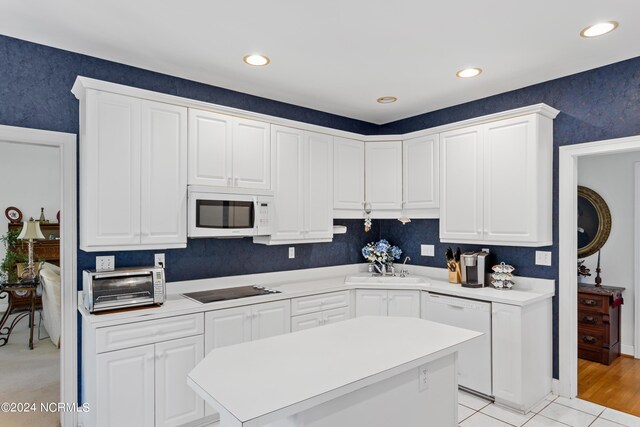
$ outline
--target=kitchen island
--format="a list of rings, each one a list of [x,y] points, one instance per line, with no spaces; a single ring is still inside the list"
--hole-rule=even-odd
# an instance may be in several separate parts
[[[290,427],[381,426],[400,425],[404,427],[430,426],[445,427],[457,425],[457,387],[456,352],[468,342],[478,337],[480,333],[414,318],[372,317],[367,316],[330,325],[213,350],[189,373],[187,383],[219,413],[221,427]]]

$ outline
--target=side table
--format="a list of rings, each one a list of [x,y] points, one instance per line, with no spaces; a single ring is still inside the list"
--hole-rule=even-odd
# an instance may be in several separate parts
[[[33,335],[35,311],[42,308],[41,298],[36,295],[39,284],[37,278],[29,281],[20,282],[0,283],[0,299],[8,298],[8,307],[0,322],[0,346],[6,345],[13,330],[21,319],[28,316],[29,320],[30,333],[29,338],[29,348],[33,350]],[[9,326],[5,326],[10,316],[15,313],[18,313]]]

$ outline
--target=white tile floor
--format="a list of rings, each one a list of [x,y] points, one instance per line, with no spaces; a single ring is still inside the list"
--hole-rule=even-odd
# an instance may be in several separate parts
[[[460,391],[459,396],[458,415],[460,427],[598,427],[640,427],[640,418],[579,399],[569,399],[550,395],[546,400],[535,407],[530,413],[523,415],[500,407],[490,402],[467,393]]]

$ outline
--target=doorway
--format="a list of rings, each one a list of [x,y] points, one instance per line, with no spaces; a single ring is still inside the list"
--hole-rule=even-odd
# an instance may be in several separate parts
[[[25,383],[27,387],[14,392],[14,397],[3,400],[10,404],[14,403],[20,417],[10,420],[27,426],[30,415],[38,415],[47,412],[54,415],[46,420],[59,420],[63,427],[77,425],[75,411],[59,409],[58,402],[74,405],[77,401],[77,286],[76,282],[77,236],[76,135],[72,134],[5,126],[0,126],[0,142],[11,162],[22,166],[21,170],[11,172],[11,176],[3,176],[4,180],[19,189],[26,188],[25,182],[40,175],[33,169],[37,161],[42,176],[37,179],[56,181],[52,185],[59,190],[57,195],[44,206],[31,206],[25,198],[21,203],[24,207],[24,213],[17,205],[2,206],[2,212],[11,207],[7,214],[19,223],[1,228],[3,236],[11,227],[23,230],[20,223],[32,217],[39,220],[41,207],[46,207],[37,240],[51,238],[51,246],[59,236],[59,277],[59,299],[58,320],[54,319],[56,301],[48,301],[50,308],[43,313],[49,324],[48,330],[40,322],[39,314],[35,312],[33,324],[33,350],[29,349],[28,343],[30,319],[20,319],[9,337],[9,341],[19,353],[10,358],[14,366],[11,373],[21,384]],[[57,363],[58,367],[53,374],[37,365],[48,362]],[[34,194],[36,204],[44,204],[47,195]],[[29,414],[23,407],[21,411],[17,403],[34,405],[29,408]],[[11,192],[12,197],[19,201],[19,192]],[[61,213],[59,222],[55,210],[58,206]],[[56,260],[50,260],[51,269],[55,268]],[[42,182],[42,188],[48,187],[50,182]],[[46,287],[38,286],[38,294]],[[59,324],[59,331],[55,330],[54,324]],[[52,297],[56,293],[51,291],[47,295]],[[13,169],[6,164],[5,171]],[[0,353],[9,347],[0,347]],[[38,329],[42,339],[38,340]],[[48,331],[52,336],[46,339]],[[59,378],[52,378],[59,372]],[[14,319],[18,313],[10,315]],[[34,264],[39,265],[36,258]]]
[[[578,275],[576,265],[576,256],[578,245],[575,220],[578,216],[578,187],[581,183],[580,165],[586,167],[590,162],[605,167],[605,159],[625,158],[630,159],[631,153],[640,151],[640,136],[560,147],[559,164],[559,298],[559,393],[563,396],[572,398],[579,395],[578,383],[581,378],[580,397],[595,400],[594,396],[601,396],[606,386],[606,365],[591,365],[580,358],[580,371],[578,367]],[[640,361],[632,358],[638,349],[638,320],[637,309],[640,292],[634,292],[637,288],[637,263],[634,257],[638,256],[638,251],[634,249],[635,241],[633,229],[639,228],[634,223],[638,216],[634,210],[634,199],[635,165],[630,161],[626,185],[629,189],[626,202],[629,212],[624,219],[631,224],[624,226],[625,221],[618,217],[616,233],[621,234],[629,241],[626,255],[631,258],[627,262],[617,263],[615,257],[618,250],[613,242],[608,248],[602,248],[602,284],[607,285],[606,280],[615,281],[622,280],[618,270],[627,270],[627,278],[630,297],[625,300],[626,315],[624,319],[627,326],[621,345],[622,350],[630,355],[615,361],[611,368],[611,381],[619,381],[620,377],[615,375],[616,369],[620,372],[629,370],[628,363],[634,364]],[[595,279],[597,258],[593,258],[587,263]],[[591,186],[601,186],[601,192],[609,191],[602,187],[604,179],[592,181]],[[620,198],[621,189],[608,195],[610,199]],[[612,402],[597,402],[612,407]],[[601,390],[589,389],[583,386],[593,386]],[[619,244],[622,240],[619,236],[614,238]],[[623,361],[625,366],[617,368]],[[616,222],[614,217],[612,231]],[[584,173],[582,177],[583,185],[585,178]]]

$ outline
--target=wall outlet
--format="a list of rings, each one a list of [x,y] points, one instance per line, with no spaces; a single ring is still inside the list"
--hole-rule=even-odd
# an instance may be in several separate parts
[[[429,256],[433,257],[435,254],[435,250],[434,245],[429,245],[421,244],[421,256]]]
[[[427,365],[423,365],[419,367],[419,391],[424,391],[429,389],[429,374],[428,367]]]
[[[295,257],[295,247],[289,247],[288,252],[288,258],[290,259],[294,259]]]
[[[99,256],[97,257],[96,258],[96,271],[113,271],[115,268],[115,257],[113,256]]]
[[[552,252],[548,251],[536,251],[535,254],[535,261],[536,265],[547,266],[551,266],[552,264]]]
[[[488,248],[482,248],[482,251],[488,253],[488,254],[490,253],[490,249]]]
[[[166,266],[165,261],[165,254],[163,253],[157,253],[159,254],[154,254],[154,266],[156,267],[160,267],[164,268]]]

